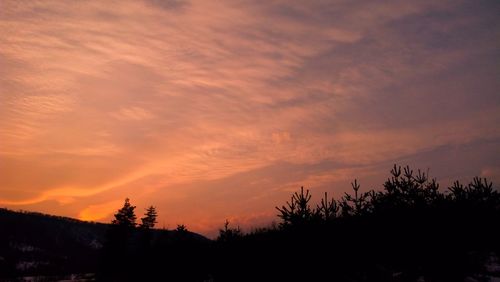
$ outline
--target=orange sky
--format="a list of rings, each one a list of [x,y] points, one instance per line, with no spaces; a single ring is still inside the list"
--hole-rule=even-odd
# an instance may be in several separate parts
[[[147,205],[157,205],[161,226],[172,228],[182,223],[192,230],[210,235],[228,219],[247,228],[276,221],[274,206],[281,204],[302,185],[310,188],[318,198],[324,190],[340,196],[356,176],[365,188],[379,188],[394,162],[427,169],[445,184],[454,179],[466,180],[478,174],[500,183],[500,31],[499,4],[494,1],[390,1],[376,4],[371,1],[214,1],[151,0],[143,1],[1,1],[0,9],[0,206],[38,211],[90,220],[108,222],[127,196],[142,214]]]

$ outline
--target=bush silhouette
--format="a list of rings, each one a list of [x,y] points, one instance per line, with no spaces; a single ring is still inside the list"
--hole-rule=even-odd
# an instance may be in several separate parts
[[[186,233],[188,231],[187,227],[183,224],[178,224],[176,228],[176,231],[182,234]]]

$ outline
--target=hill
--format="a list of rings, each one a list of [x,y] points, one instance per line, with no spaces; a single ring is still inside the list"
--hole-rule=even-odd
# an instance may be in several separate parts
[[[109,224],[82,221],[72,218],[49,215],[35,212],[16,211],[0,208],[0,282],[8,278],[34,276],[63,276],[74,274],[95,273],[98,269],[104,244],[106,243],[106,237],[110,228]],[[209,242],[210,240],[198,234],[186,231],[181,235],[177,231],[159,230],[155,229],[150,231],[155,244],[172,245],[180,235],[190,242]]]

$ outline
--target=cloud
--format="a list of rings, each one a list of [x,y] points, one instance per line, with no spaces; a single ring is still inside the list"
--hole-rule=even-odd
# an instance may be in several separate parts
[[[0,76],[0,204],[109,221],[111,207],[129,195],[140,207],[156,201],[162,220],[169,224],[177,219],[202,231],[212,230],[227,217],[249,225],[252,221],[262,223],[296,186],[309,185],[337,193],[348,189],[351,178],[367,177],[367,186],[379,180],[375,175],[385,171],[394,162],[404,161],[430,167],[437,163],[449,168],[438,172],[440,178],[448,180],[461,173],[467,178],[482,172],[472,167],[481,167],[485,176],[499,164],[489,156],[497,155],[493,145],[500,139],[499,129],[498,30],[497,4],[490,2],[475,4],[459,1],[386,2],[382,3],[341,1],[166,1],[81,2],[4,2],[0,14]],[[456,155],[461,155],[460,162],[454,162]]]
[[[189,2],[184,0],[146,0],[145,2],[160,8],[168,10],[172,10],[177,11],[180,9],[185,8],[188,4],[189,6]]]
[[[114,213],[116,209],[116,207],[119,207],[122,203],[123,205],[123,201],[117,200],[113,201],[99,204],[91,205],[80,211],[78,218],[81,220],[90,221],[96,221],[104,219],[108,217]]]
[[[497,184],[500,179],[500,167],[486,167],[481,170],[480,176],[486,178],[490,181],[495,181]]]
[[[153,118],[153,114],[152,114],[148,111],[142,108],[138,107],[130,107],[128,108],[122,108],[117,112],[111,113],[111,116],[119,120],[126,121],[136,121],[147,120]]]

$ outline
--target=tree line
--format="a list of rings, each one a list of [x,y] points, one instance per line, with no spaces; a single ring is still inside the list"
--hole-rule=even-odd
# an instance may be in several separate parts
[[[145,229],[150,229],[154,227],[157,222],[157,212],[155,206],[149,206],[146,210],[144,217],[140,218],[142,223],[139,226],[136,222],[137,216],[136,218],[135,212],[136,206],[131,205],[129,198],[126,198],[125,201],[124,206],[118,210],[116,214],[114,214],[115,219],[113,220],[111,224],[121,226],[126,228],[130,228],[139,227]]]
[[[357,179],[351,183],[352,191],[335,200],[325,193],[316,206],[311,204],[312,194],[303,187],[282,205],[276,207],[279,225],[261,228],[245,233],[238,227],[232,228],[227,220],[215,241],[198,240],[182,225],[168,235],[153,232],[157,215],[155,207],[148,207],[140,225],[136,225],[135,207],[127,199],[124,205],[115,215],[104,250],[104,281],[141,281],[145,279],[168,281],[420,281],[462,281],[466,279],[486,280],[500,273],[489,270],[488,264],[497,259],[500,252],[500,195],[491,182],[484,178],[474,178],[467,186],[455,181],[448,189],[441,189],[437,181],[423,171],[394,165],[387,180],[382,184],[382,189],[363,192]]]
[[[345,217],[362,216],[373,214],[394,212],[403,209],[409,210],[430,208],[447,205],[456,205],[460,207],[467,205],[472,211],[472,207],[480,207],[494,211],[499,208],[500,199],[498,191],[493,188],[493,183],[484,178],[475,177],[472,182],[465,186],[456,180],[445,192],[440,192],[440,187],[435,178],[430,179],[428,175],[420,170],[414,172],[409,166],[403,167],[394,165],[390,172],[392,176],[384,182],[382,191],[370,190],[366,192],[359,191],[360,185],[356,179],[351,183],[353,194],[346,193],[338,200],[328,197],[326,191],[320,203],[314,209],[310,204],[311,196],[309,190],[304,191],[303,187],[292,195],[290,200],[284,205],[276,208],[279,212],[278,216],[283,220],[279,225],[283,228],[314,222],[326,222]]]

